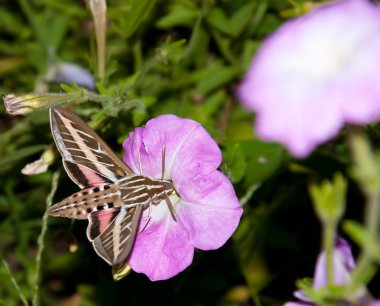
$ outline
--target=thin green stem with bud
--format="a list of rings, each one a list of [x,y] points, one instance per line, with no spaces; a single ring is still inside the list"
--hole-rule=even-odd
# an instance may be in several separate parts
[[[10,279],[18,294],[19,298],[23,304],[24,306],[28,306],[29,304],[27,299],[23,293],[22,292],[20,286],[19,286],[17,281],[13,275],[6,261],[3,258],[2,262],[10,278]]]
[[[366,198],[365,224],[367,232],[366,242],[362,249],[362,252],[359,258],[357,266],[352,274],[352,286],[354,290],[358,289],[361,285],[366,284],[370,281],[376,272],[376,267],[373,256],[373,252],[377,247],[379,239],[380,207],[380,172],[374,155],[372,151],[371,146],[363,130],[358,128],[352,128],[349,132],[349,142],[355,164],[354,169],[355,178],[360,186]]]
[[[324,224],[323,229],[323,247],[326,253],[326,266],[327,282],[327,286],[330,286],[334,285],[335,281],[334,272],[334,249],[335,241],[336,237],[337,225],[335,222],[329,222]]]
[[[44,241],[48,225],[47,221],[48,215],[44,213],[42,224],[41,232],[38,238],[38,249],[36,259],[36,269],[34,283],[34,293],[32,305],[36,306],[40,305],[40,287],[41,275],[42,265],[41,267],[42,259],[42,255],[44,248]],[[55,195],[57,188],[59,176],[59,171],[55,171],[53,175],[51,190],[46,200],[46,210],[52,205],[54,195]]]
[[[316,213],[322,223],[323,231],[323,248],[326,258],[326,262],[327,292],[331,297],[335,294],[333,289],[335,284],[334,265],[334,256],[337,228],[338,224],[342,216],[345,209],[346,195],[347,183],[343,176],[337,173],[332,181],[323,181],[320,185],[314,184],[309,187],[309,191],[313,202]]]

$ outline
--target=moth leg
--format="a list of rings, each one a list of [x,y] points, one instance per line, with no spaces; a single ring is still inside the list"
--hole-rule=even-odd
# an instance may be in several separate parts
[[[142,174],[142,165],[140,152],[138,144],[136,139],[134,135],[132,136],[137,149],[139,162],[139,170],[141,176]]]
[[[177,221],[176,216],[176,212],[172,203],[170,199],[166,193],[165,191],[164,195],[165,193],[165,199],[168,206],[170,212],[174,220]]]
[[[161,177],[162,181],[164,179],[165,171],[165,146],[163,143],[162,150],[162,173]]]
[[[143,231],[144,231],[149,222],[151,218],[151,209],[152,205],[151,203],[149,204],[148,217],[146,219],[144,226],[142,228],[138,233],[139,234]]]

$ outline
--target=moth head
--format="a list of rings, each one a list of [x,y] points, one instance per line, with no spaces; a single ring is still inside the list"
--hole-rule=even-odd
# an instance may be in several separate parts
[[[169,180],[165,180],[164,182],[163,180],[164,185],[164,189],[165,189],[167,195],[172,195],[177,194],[177,193],[174,187],[173,182]]]

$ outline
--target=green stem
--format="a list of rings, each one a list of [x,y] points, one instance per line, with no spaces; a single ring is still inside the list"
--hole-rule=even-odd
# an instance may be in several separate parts
[[[247,281],[247,284],[251,299],[252,302],[254,306],[262,306],[262,304],[260,300],[256,286],[254,285],[252,281],[249,280],[249,277],[251,277],[247,275],[247,272],[245,272],[245,277]]]
[[[327,282],[327,286],[331,286],[334,285],[335,281],[334,272],[334,259],[333,261],[334,254],[334,250],[336,231],[336,223],[334,222],[327,222],[324,224],[323,231],[323,247],[326,253],[326,266]]]
[[[191,54],[198,39],[199,34],[201,30],[201,25],[207,10],[208,4],[208,2],[204,0],[203,2],[202,0],[202,6],[197,19],[195,23],[188,43],[185,51],[182,57],[185,59]]]
[[[91,101],[95,102],[104,103],[110,102],[113,98],[110,97],[105,95],[98,94],[91,92],[87,92],[87,101]]]
[[[42,35],[35,17],[36,14],[35,13],[30,5],[28,0],[19,0],[18,2],[22,10],[29,22],[38,40],[42,45],[46,46],[46,44],[45,40]]]
[[[144,59],[143,58],[142,51],[141,40],[138,40],[133,46],[132,52],[133,50],[134,67],[134,71],[140,71],[143,66]]]
[[[367,284],[376,272],[376,267],[373,260],[373,251],[376,247],[379,239],[380,205],[380,175],[376,161],[371,149],[370,143],[362,130],[357,128],[351,128],[349,135],[349,141],[355,164],[354,173],[355,173],[355,177],[361,188],[366,198],[365,224],[367,232],[366,242],[362,249],[356,269],[352,272],[352,283],[353,289],[357,289],[363,284]]]
[[[40,305],[40,292],[41,270],[42,256],[44,248],[44,242],[47,229],[48,225],[48,215],[44,213],[42,224],[41,232],[38,238],[38,249],[36,259],[36,268],[34,284],[34,293],[32,305],[36,306]],[[51,190],[46,200],[46,210],[52,205],[53,198],[57,189],[58,182],[59,176],[59,171],[55,171],[53,175]]]
[[[4,260],[2,260],[2,262],[6,270],[9,275],[10,279],[18,294],[20,299],[25,306],[28,306],[29,304],[26,298],[22,292],[19,286],[10,269],[6,261]]]
[[[260,300],[259,295],[256,293],[255,292],[252,296],[253,301],[255,306],[262,306],[262,304]]]

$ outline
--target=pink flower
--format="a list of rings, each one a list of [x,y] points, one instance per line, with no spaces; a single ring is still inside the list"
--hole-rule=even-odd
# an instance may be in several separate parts
[[[286,23],[263,43],[238,90],[238,95],[245,106],[256,112],[255,130],[258,136],[269,141],[277,141],[285,145],[294,156],[305,157],[318,145],[334,137],[345,123],[358,124],[366,124],[380,119],[380,9],[378,5],[365,0],[342,0],[321,7],[304,16]]]
[[[342,238],[338,237],[335,244],[333,257],[334,277],[334,283],[337,285],[344,285],[350,282],[351,278],[350,273],[355,269],[355,262],[351,250],[351,248],[347,241]],[[327,285],[326,260],[326,253],[322,252],[318,258],[315,269],[313,283],[313,289],[317,290],[323,288]],[[341,301],[342,305],[350,306],[353,305],[380,306],[380,300],[376,301],[369,295],[364,287],[358,290],[355,303],[348,301]],[[300,300],[300,302],[288,302],[283,306],[311,306],[316,305],[304,291],[299,290],[295,291],[294,296]]]
[[[162,175],[162,147],[165,146],[165,179],[171,179],[178,194],[170,197],[176,211],[176,221],[171,215],[166,202],[151,206],[150,220],[143,230],[144,220],[140,221],[140,233],[137,237],[129,259],[129,264],[134,271],[144,273],[152,280],[160,280],[167,279],[179,273],[189,266],[193,259],[194,249],[211,250],[219,248],[225,243],[235,230],[243,213],[230,180],[217,169],[221,162],[221,153],[217,145],[201,125],[192,120],[179,118],[173,115],[164,115],[148,121],[145,128],[137,128],[123,144],[125,152],[124,161],[135,173],[140,173],[138,151],[141,155],[142,171],[144,175],[160,179]],[[138,144],[139,150],[137,150],[133,136]],[[143,218],[148,216],[148,208],[144,214]]]

